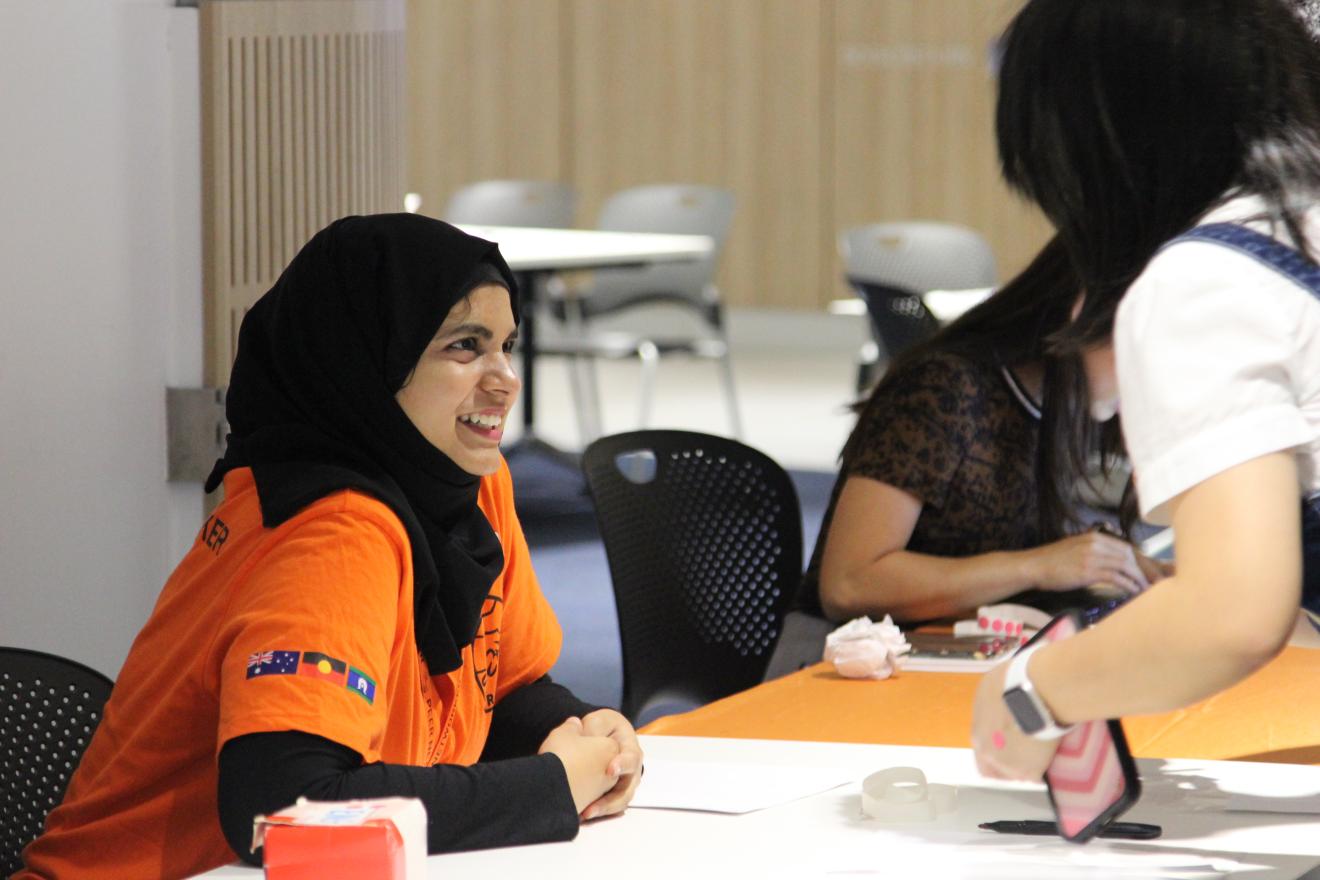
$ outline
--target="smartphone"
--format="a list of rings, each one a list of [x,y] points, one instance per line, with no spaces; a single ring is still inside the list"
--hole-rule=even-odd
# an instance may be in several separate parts
[[[1081,621],[1083,628],[1095,624],[1127,602],[1132,596],[1111,597],[1101,601],[1096,604],[1080,609]]]
[[[1070,841],[1083,844],[1094,837],[1138,800],[1141,792],[1140,781],[1120,721],[1112,719],[1087,722],[1076,726],[1060,740],[1059,747],[1044,776],[1060,835]],[[1084,619],[1080,611],[1065,611],[1054,618],[1028,644],[1041,641],[1056,641],[1068,638],[1084,627]]]
[[[1021,644],[1018,637],[1005,638],[991,635],[955,636],[946,633],[914,631],[904,634],[911,648],[908,656],[914,658],[973,660],[999,659],[1009,657]]]

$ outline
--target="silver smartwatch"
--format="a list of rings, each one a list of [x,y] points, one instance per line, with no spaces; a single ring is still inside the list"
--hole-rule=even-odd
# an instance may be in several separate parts
[[[1034,738],[1047,740],[1060,738],[1069,732],[1073,727],[1058,725],[1033,685],[1027,673],[1027,665],[1033,653],[1048,643],[1041,642],[1018,652],[1009,662],[1004,682],[1003,699],[1021,731]]]

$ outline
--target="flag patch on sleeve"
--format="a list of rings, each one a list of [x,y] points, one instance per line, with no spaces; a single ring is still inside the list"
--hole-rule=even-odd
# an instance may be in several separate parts
[[[338,685],[344,685],[347,672],[347,664],[343,661],[320,652],[304,651],[297,669],[297,674],[325,680]]]
[[[255,677],[267,675],[287,675],[295,673],[300,651],[265,651],[250,654],[247,663],[246,679],[251,679]]]
[[[375,682],[359,670],[353,667],[349,667],[346,686],[356,694],[366,700],[368,704],[373,704],[376,687]]]
[[[325,653],[312,651],[263,651],[250,654],[247,661],[247,679],[273,675],[296,675],[320,679],[348,689],[365,700],[370,705],[374,705],[377,685],[375,681],[363,671]]]

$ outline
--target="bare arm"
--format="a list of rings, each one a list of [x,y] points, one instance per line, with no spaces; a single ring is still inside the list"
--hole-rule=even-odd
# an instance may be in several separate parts
[[[891,614],[899,621],[928,619],[962,613],[1030,588],[1067,589],[1107,581],[1132,592],[1144,588],[1148,582],[1130,545],[1108,535],[1088,533],[1027,550],[995,552],[957,558],[933,556],[906,550],[923,505],[918,497],[886,483],[863,477],[850,477],[844,485],[835,508],[821,562],[820,597],[825,616],[838,620],[859,616]]]
[[[1287,643],[1297,616],[1301,587],[1300,519],[1296,463],[1291,451],[1256,458],[1216,475],[1173,500],[1171,509],[1179,548],[1176,574],[1090,630],[1040,651],[1031,659],[1030,676],[1060,722],[1167,711],[1191,703],[1236,683],[1267,662]]]

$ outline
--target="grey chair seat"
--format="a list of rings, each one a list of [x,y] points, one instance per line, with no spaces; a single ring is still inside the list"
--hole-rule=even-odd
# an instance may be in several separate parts
[[[784,620],[780,637],[770,658],[763,679],[767,681],[778,678],[819,662],[823,659],[826,636],[838,626],[829,620],[799,611],[792,611],[787,614]]]

